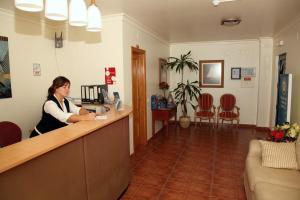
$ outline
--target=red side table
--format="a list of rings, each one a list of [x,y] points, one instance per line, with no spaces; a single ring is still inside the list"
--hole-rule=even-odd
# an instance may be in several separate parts
[[[175,107],[173,108],[155,109],[152,110],[152,135],[156,134],[155,133],[155,121],[162,121],[163,123],[163,125],[165,125],[167,129],[167,135],[168,133],[169,120],[173,117],[175,117],[175,122],[177,125],[177,107]]]

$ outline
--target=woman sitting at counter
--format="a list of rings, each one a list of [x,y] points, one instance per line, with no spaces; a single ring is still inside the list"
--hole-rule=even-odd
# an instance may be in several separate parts
[[[95,120],[96,114],[94,113],[89,113],[86,109],[78,107],[64,97],[66,97],[69,95],[70,89],[70,82],[66,77],[60,76],[53,80],[52,86],[48,89],[48,96],[46,101],[43,106],[42,118],[29,137],[34,137],[42,134],[65,126],[71,123],[74,123],[79,121],[88,120]]]

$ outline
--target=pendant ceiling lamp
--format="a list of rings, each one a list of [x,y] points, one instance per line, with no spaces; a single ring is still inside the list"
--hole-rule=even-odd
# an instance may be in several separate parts
[[[24,11],[31,12],[39,12],[43,10],[43,0],[15,0],[15,4],[16,8],[17,8]]]
[[[66,0],[46,0],[45,5],[45,17],[49,19],[59,21],[63,21],[68,19],[68,1]]]
[[[86,4],[84,0],[72,0],[70,1],[69,10],[69,24],[72,26],[86,26],[87,24],[87,8]]]
[[[87,31],[92,32],[97,32],[101,31],[102,27],[102,21],[101,12],[95,3],[95,0],[92,0],[87,12],[88,19],[88,23],[86,29]]]

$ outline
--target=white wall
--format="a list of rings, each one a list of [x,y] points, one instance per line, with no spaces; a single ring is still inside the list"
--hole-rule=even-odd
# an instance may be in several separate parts
[[[272,81],[273,53],[273,39],[271,38],[260,38],[260,56],[259,60],[260,64],[259,71],[259,89],[258,98],[257,111],[258,109],[257,118],[257,126],[260,127],[271,127],[270,121],[271,105],[271,101]]]
[[[104,84],[104,67],[116,67],[116,84],[109,86],[109,92],[118,91],[125,104],[132,105],[131,74],[131,47],[138,45],[146,51],[147,81],[147,100],[148,140],[151,136],[152,130],[150,102],[150,95],[162,92],[158,90],[159,76],[158,58],[169,56],[169,47],[167,43],[158,37],[145,27],[133,19],[123,14],[105,16],[103,20],[103,31],[100,33],[88,33],[84,29],[71,27],[66,24],[49,24],[36,17],[30,18],[30,16],[20,16],[10,11],[0,10],[0,35],[9,37],[9,44],[11,71],[13,98],[0,100],[0,121],[10,121],[14,122],[20,126],[22,130],[24,139],[30,135],[29,130],[33,129],[41,117],[42,105],[45,100],[47,94],[47,90],[54,78],[59,75],[63,75],[70,79],[71,83],[71,97],[80,97],[80,85],[85,84]],[[54,49],[54,32],[58,33],[63,32],[64,37],[63,48],[59,49]],[[32,75],[32,63],[40,63],[42,74],[39,78]],[[131,120],[130,131],[130,138],[131,154],[133,151],[132,118]],[[161,126],[157,125],[157,129]]]
[[[122,15],[113,15],[104,17],[103,22],[103,31],[100,33],[94,33],[88,32],[83,28],[70,27],[69,25],[57,26],[57,32],[63,32],[65,36],[64,47],[56,50],[57,61],[60,73],[71,80],[71,91],[70,96],[80,98],[81,96],[80,86],[85,84],[89,85],[94,84],[105,84],[105,68],[112,67],[116,67],[116,84],[112,85],[109,85],[109,92],[111,95],[113,91],[118,91],[122,100],[124,98],[123,75],[123,57],[122,40],[123,42],[122,33],[123,35],[122,26]]]
[[[158,86],[159,84],[159,58],[165,58],[169,56],[169,48],[168,43],[164,41],[158,37],[145,27],[133,19],[128,16],[124,16],[123,27],[124,35],[123,39],[124,59],[124,84],[125,98],[124,102],[129,105],[132,105],[132,82],[131,59],[131,46],[136,47],[138,44],[140,48],[146,51],[146,78],[147,92],[146,90],[147,98],[147,139],[151,138],[152,134],[152,123],[151,110],[150,99],[151,95],[161,93]],[[130,120],[130,132],[131,148],[131,152],[133,152],[133,136],[132,117]],[[157,122],[156,127],[157,131],[161,126]]]
[[[274,68],[272,87],[273,87],[272,92],[272,104],[271,123],[274,124],[275,122],[276,106],[277,84],[277,80],[276,76],[278,75],[277,71],[275,67],[277,63],[276,58],[279,54],[287,53],[287,66],[286,64],[287,73],[292,73],[293,75],[292,101],[291,112],[291,122],[295,122],[300,123],[300,64],[300,60],[299,56],[300,48],[300,18],[298,17],[293,20],[283,29],[274,37],[274,55],[273,60],[274,64],[273,68]],[[284,45],[279,47],[279,41],[283,41]]]
[[[0,35],[8,37],[11,75],[12,93],[12,98],[4,99],[0,99],[0,121],[11,121],[17,124],[21,127],[23,133],[23,137],[27,137],[31,128],[32,130],[40,118],[42,109],[42,105],[47,95],[47,90],[52,80],[57,74],[57,70],[55,62],[53,43],[52,37],[54,33],[54,27],[48,24],[42,23],[38,20],[34,20],[29,18],[25,18],[8,11],[0,9]],[[42,68],[42,76],[38,77],[33,77],[32,64],[35,63],[40,63]]]
[[[224,69],[224,88],[202,88],[202,93],[207,92],[212,94],[214,98],[214,105],[218,106],[221,95],[225,93],[231,93],[235,95],[237,100],[237,105],[241,108],[240,124],[249,124],[256,125],[257,123],[258,86],[260,50],[259,40],[242,40],[240,41],[207,42],[172,44],[171,46],[170,55],[177,57],[191,50],[193,59],[197,62],[201,60],[224,60],[225,64]],[[255,86],[252,88],[241,88],[241,80],[231,80],[231,67],[252,67],[256,68],[256,72]],[[175,71],[171,73],[171,89],[175,88],[178,81],[180,81],[180,75],[175,73]],[[194,80],[199,80],[199,73],[185,71],[185,79]],[[190,116],[194,117],[194,110],[190,107],[188,112]],[[180,109],[179,115],[181,113]]]
[[[116,67],[117,79],[117,84],[108,87],[111,94],[114,91],[120,91],[120,98],[124,98],[123,63],[123,53],[122,44],[123,40],[122,23],[122,15],[114,15],[104,17],[103,24],[104,28],[101,34],[97,33],[89,33],[81,28],[71,28],[67,25],[48,24],[44,21],[40,21],[39,18],[30,18],[30,16],[19,16],[12,12],[4,10],[0,10],[0,35],[9,37],[10,69],[11,69],[12,89],[12,98],[0,100],[0,121],[10,121],[14,122],[20,126],[23,134],[23,138],[27,138],[30,132],[40,120],[43,102],[46,100],[47,90],[56,76],[61,75],[65,76],[71,80],[71,97],[80,97],[80,85],[85,84],[104,84],[104,67]],[[54,31],[58,32],[62,31],[64,36],[64,47],[60,49],[54,49]],[[42,74],[39,78],[32,75],[32,63],[40,63]]]

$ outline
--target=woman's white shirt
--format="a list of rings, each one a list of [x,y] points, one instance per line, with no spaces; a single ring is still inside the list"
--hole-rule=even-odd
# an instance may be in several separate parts
[[[71,102],[65,99],[63,105],[61,103],[61,107],[64,109],[62,111],[55,102],[51,100],[46,101],[44,105],[44,111],[49,114],[51,115],[60,121],[68,124],[67,120],[70,119],[68,118],[74,114],[79,114],[79,112],[81,108],[75,105]],[[68,101],[69,103],[70,113],[68,113],[65,103],[65,101]]]

